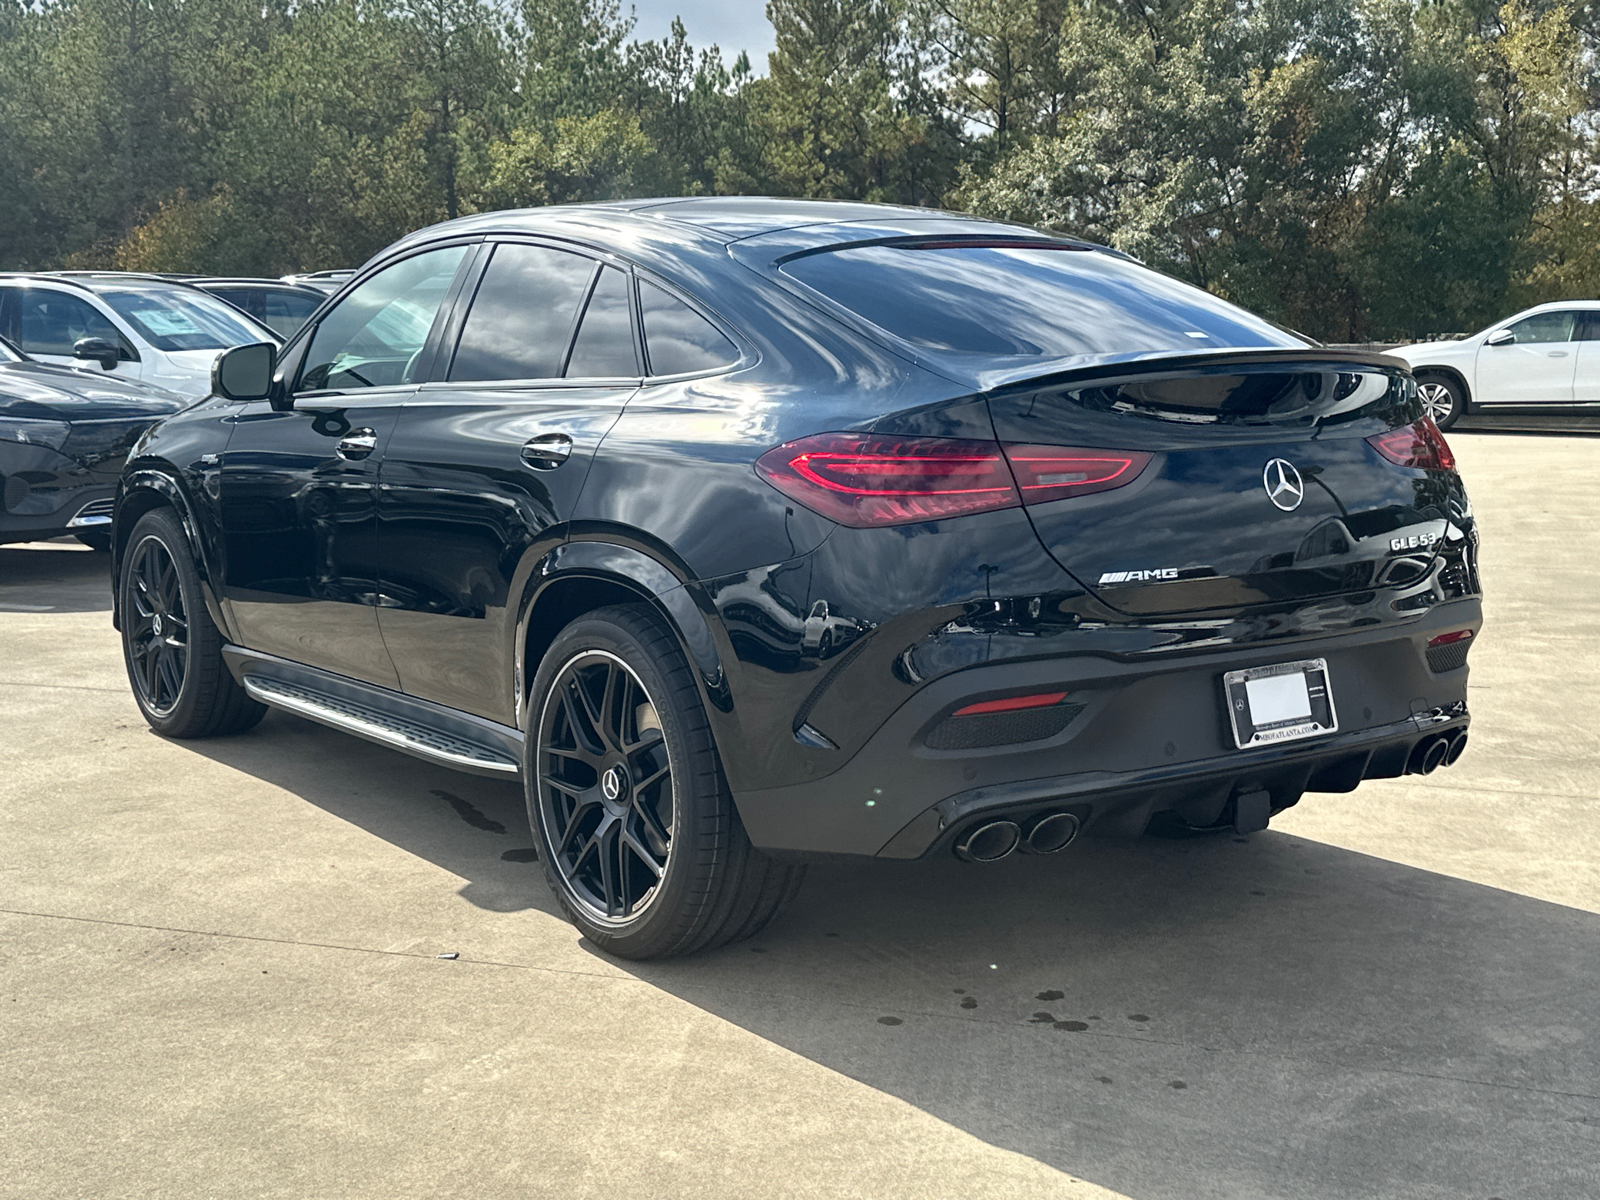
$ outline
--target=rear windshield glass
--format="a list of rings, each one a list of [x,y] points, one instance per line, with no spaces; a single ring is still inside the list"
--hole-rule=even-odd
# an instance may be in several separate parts
[[[261,328],[252,324],[230,304],[202,292],[142,290],[135,291],[109,291],[102,293],[103,299],[125,319],[154,347],[164,352],[220,349],[268,340]]]
[[[935,352],[1008,358],[1034,358],[1246,347],[1302,347],[1305,343],[1248,312],[1199,289],[1110,254],[1089,250],[987,245],[951,247],[947,243],[935,248],[900,245],[865,246],[804,256],[786,263],[781,270],[876,326],[912,344]]]

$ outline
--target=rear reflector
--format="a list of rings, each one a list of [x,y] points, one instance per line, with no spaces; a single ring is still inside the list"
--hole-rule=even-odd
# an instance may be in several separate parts
[[[959,439],[890,437],[825,432],[780,446],[764,454],[756,463],[758,473],[783,494],[830,519],[851,527],[865,528],[925,521],[1019,506],[1020,498],[997,443]]]
[[[1040,503],[1119,488],[1133,482],[1150,462],[1152,455],[1144,452],[1089,449],[1053,446],[1007,444],[1005,453],[1013,469],[1025,504]]]
[[[956,710],[952,715],[957,717],[981,715],[1047,707],[1058,704],[1066,698],[1067,692],[1055,692],[992,700],[975,703]]]
[[[1468,629],[1451,632],[1434,637],[1428,643],[1428,649],[1448,645],[1469,639],[1473,637],[1473,631]]]
[[[1413,424],[1368,437],[1366,441],[1386,459],[1400,466],[1420,469],[1455,470],[1455,459],[1443,435],[1430,417],[1425,416]]]

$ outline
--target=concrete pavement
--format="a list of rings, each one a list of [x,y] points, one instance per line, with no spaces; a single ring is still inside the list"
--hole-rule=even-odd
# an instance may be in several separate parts
[[[23,1197],[765,1196],[962,1197],[1572,1197],[1600,1194],[1600,494],[1589,484],[1600,440],[1463,433],[1452,438],[1483,526],[1487,629],[1472,658],[1473,745],[1455,769],[1336,796],[1311,796],[1250,840],[1087,842],[1054,859],[817,867],[795,905],[758,941],[687,961],[639,966],[604,959],[559,918],[538,874],[517,789],[440,770],[279,713],[241,738],[170,744],[148,733],[130,698],[108,618],[103,557],[63,544],[0,551],[0,1195]]]

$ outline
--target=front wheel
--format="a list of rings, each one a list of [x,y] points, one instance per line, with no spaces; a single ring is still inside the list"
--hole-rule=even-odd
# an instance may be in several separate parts
[[[1418,392],[1426,411],[1440,430],[1449,430],[1465,411],[1465,399],[1462,387],[1453,380],[1443,376],[1426,376],[1418,380]]]
[[[176,738],[204,737],[244,731],[261,720],[266,707],[251,699],[229,673],[220,653],[224,639],[207,610],[187,538],[174,512],[158,508],[140,518],[129,537],[118,580],[120,621],[126,667],[136,700],[145,719],[157,733]]]
[[[778,863],[751,847],[726,787],[712,735],[689,665],[670,628],[650,607],[642,604],[604,608],[575,621],[558,636],[540,665],[531,690],[524,776],[530,820],[548,882],[571,921],[596,945],[622,958],[645,959],[678,955],[750,937],[766,925],[799,887],[804,867]]]

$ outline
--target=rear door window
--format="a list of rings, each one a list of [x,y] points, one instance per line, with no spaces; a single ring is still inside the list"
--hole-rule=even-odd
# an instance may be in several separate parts
[[[638,375],[638,368],[630,310],[631,306],[627,274],[608,265],[603,268],[587,303],[565,372],[567,378],[618,378]]]
[[[641,279],[639,285],[640,308],[650,373],[657,376],[703,372],[729,366],[738,361],[739,353],[734,344],[714,325],[683,302],[658,286]]]
[[[452,381],[482,381],[559,378],[582,304],[597,263],[582,255],[542,246],[507,243],[496,246],[469,309],[448,378]]]

